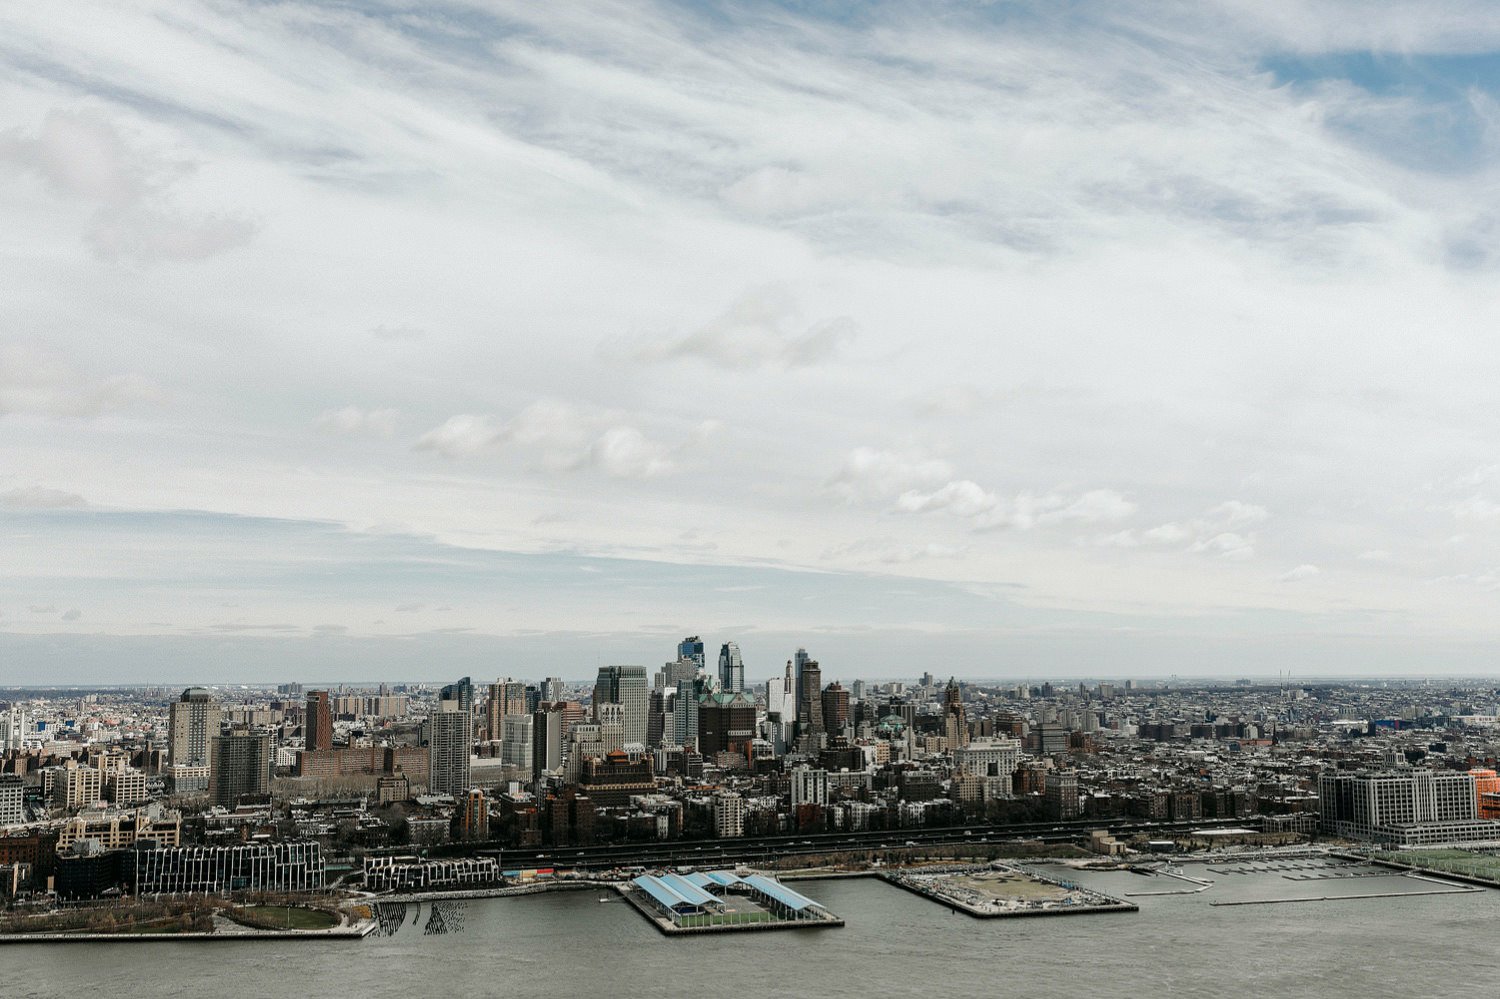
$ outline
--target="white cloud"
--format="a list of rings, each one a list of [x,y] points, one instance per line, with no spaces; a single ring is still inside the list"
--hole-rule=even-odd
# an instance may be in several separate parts
[[[149,379],[133,373],[98,377],[83,372],[69,359],[56,350],[30,343],[0,341],[0,416],[10,413],[33,413],[56,417],[90,418],[163,401],[164,393]]]
[[[83,508],[88,505],[83,497],[74,493],[40,486],[14,488],[0,493],[0,508],[19,510],[73,509]]]
[[[917,513],[935,510],[946,510],[957,516],[966,518],[975,517],[994,509],[999,502],[997,497],[970,480],[960,480],[949,482],[935,491],[924,493],[913,490],[901,494],[896,501],[896,508],[904,512]]]
[[[420,450],[434,450],[450,458],[455,458],[472,455],[485,449],[500,439],[501,429],[494,425],[490,417],[482,415],[460,414],[451,417],[442,424],[421,436],[414,447]]]
[[[97,205],[85,238],[102,259],[142,262],[203,259],[247,242],[257,228],[246,219],[222,213],[183,209],[172,202],[172,188],[193,169],[189,165],[152,154],[126,138],[106,116],[94,111],[52,110],[46,114],[33,135],[14,130],[0,137],[0,164],[8,163],[41,177],[52,191],[64,199]]]
[[[1319,575],[1321,570],[1315,565],[1305,563],[1296,566],[1279,577],[1280,582],[1297,582],[1306,580]]]
[[[761,368],[780,370],[806,367],[832,359],[843,344],[855,337],[858,328],[848,316],[823,319],[804,326],[797,322],[798,310],[791,295],[783,288],[769,287],[748,292],[720,317],[684,336],[652,338],[634,348],[634,357],[645,362],[695,357],[729,370],[751,370]]]
[[[616,478],[651,478],[673,471],[672,448],[649,438],[636,427],[619,422],[619,413],[588,409],[550,398],[532,403],[504,425],[497,425],[489,415],[457,415],[422,436],[415,446],[422,450],[434,450],[450,458],[465,457],[506,445],[515,445],[538,453],[545,467],[554,471],[595,469]],[[695,426],[682,447],[700,443],[718,431],[717,421],[704,421]]]
[[[649,478],[669,472],[674,468],[667,448],[646,438],[636,428],[622,426],[609,428],[590,446],[588,453],[589,463],[611,476],[627,478]]]
[[[397,411],[393,409],[364,409],[352,405],[321,413],[314,421],[314,425],[325,432],[342,435],[372,434],[387,437],[393,436],[396,428]]]
[[[908,490],[937,487],[952,477],[953,469],[947,462],[915,452],[901,452],[870,447],[857,447],[847,454],[840,469],[830,481],[832,488],[846,499],[884,499]]]
[[[1252,539],[1234,532],[1221,532],[1210,537],[1199,540],[1192,545],[1192,550],[1214,554],[1226,559],[1238,560],[1253,557],[1254,547]]]

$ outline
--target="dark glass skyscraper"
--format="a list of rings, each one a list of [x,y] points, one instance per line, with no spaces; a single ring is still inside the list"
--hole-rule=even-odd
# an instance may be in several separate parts
[[[718,662],[720,686],[725,692],[736,693],[744,690],[744,668],[740,650],[736,642],[725,642],[721,648]]]

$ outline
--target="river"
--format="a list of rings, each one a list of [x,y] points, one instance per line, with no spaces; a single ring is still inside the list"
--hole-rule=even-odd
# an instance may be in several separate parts
[[[1236,874],[1198,864],[1184,868],[1192,876],[1216,879],[1213,889],[1196,894],[1135,896],[1139,913],[978,921],[876,880],[804,881],[795,886],[848,920],[846,928],[665,938],[622,901],[600,904],[597,890],[446,903],[450,933],[427,933],[432,907],[410,908],[400,931],[359,941],[44,945],[0,947],[0,997],[118,994],[164,997],[235,996],[304,999],[315,997],[721,995],[855,997],[926,996],[1013,996],[1037,999],[1089,996],[1251,996],[1382,997],[1488,993],[1500,976],[1495,941],[1500,891],[1266,905],[1212,906],[1217,901],[1436,890],[1442,886],[1397,876],[1304,881],[1298,869]],[[1066,874],[1110,894],[1190,889],[1191,883],[1122,872]]]

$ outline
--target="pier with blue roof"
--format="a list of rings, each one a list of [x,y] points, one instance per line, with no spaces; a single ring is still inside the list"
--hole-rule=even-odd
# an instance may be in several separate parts
[[[664,933],[671,934],[843,926],[843,920],[820,904],[772,878],[763,875],[720,871],[643,874],[619,886],[620,893]]]

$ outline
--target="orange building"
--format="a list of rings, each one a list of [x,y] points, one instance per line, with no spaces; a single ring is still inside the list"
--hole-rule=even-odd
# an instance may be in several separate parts
[[[1468,771],[1475,781],[1477,816],[1482,819],[1500,819],[1500,776],[1494,769],[1473,769]]]

